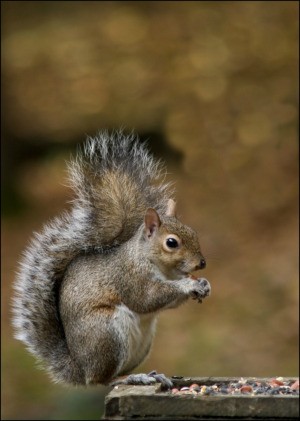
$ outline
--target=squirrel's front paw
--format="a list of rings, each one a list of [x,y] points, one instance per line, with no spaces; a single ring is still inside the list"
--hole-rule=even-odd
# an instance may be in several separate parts
[[[211,289],[211,288],[210,284],[208,280],[204,278],[199,278],[195,280],[195,284],[190,292],[190,296],[194,299],[196,299],[201,303],[204,298],[210,295]]]

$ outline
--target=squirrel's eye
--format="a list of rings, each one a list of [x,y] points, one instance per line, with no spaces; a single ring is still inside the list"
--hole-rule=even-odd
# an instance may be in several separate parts
[[[166,245],[170,248],[177,248],[179,244],[178,245],[178,241],[174,238],[171,237],[166,240]]]

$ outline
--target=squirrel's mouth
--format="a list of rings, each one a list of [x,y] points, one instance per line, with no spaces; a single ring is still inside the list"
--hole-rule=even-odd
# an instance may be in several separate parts
[[[188,277],[190,274],[190,272],[185,270],[180,270],[180,268],[177,272],[180,279]]]
[[[178,271],[182,277],[186,277],[190,275],[190,273],[195,271],[196,269],[197,271],[197,267],[193,265],[189,264],[185,261],[183,261],[177,268]]]

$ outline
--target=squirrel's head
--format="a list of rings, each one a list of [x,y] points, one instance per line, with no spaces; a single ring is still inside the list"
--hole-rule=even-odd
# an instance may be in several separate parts
[[[206,262],[201,252],[197,234],[189,227],[181,223],[176,217],[176,204],[171,198],[168,202],[168,208],[165,216],[160,218],[157,212],[151,208],[147,209],[144,221],[144,238],[148,245],[147,249],[149,258],[160,270],[168,279],[179,279],[187,276],[190,272],[205,268]]]

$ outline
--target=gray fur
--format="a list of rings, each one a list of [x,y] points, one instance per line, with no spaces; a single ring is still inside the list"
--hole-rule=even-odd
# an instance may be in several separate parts
[[[16,338],[22,340],[48,371],[54,380],[75,384],[106,383],[120,374],[130,371],[140,363],[149,352],[154,334],[157,312],[164,308],[177,306],[189,296],[202,299],[209,294],[210,285],[204,290],[203,285],[188,278],[178,281],[179,277],[172,275],[183,269],[195,267],[201,256],[195,233],[174,218],[166,217],[155,240],[145,238],[143,223],[146,208],[153,208],[162,216],[166,214],[168,199],[173,195],[169,184],[159,181],[164,174],[164,169],[160,162],[153,159],[146,149],[133,135],[126,136],[119,131],[112,134],[103,132],[93,139],[89,138],[83,149],[69,165],[70,183],[76,194],[71,211],[55,219],[44,227],[41,233],[36,233],[24,253],[15,284],[15,295],[13,303],[13,320]],[[159,239],[166,230],[179,235],[187,245],[181,265],[171,259],[165,272],[160,269],[167,263],[159,260]],[[168,274],[173,277],[169,281]]]

